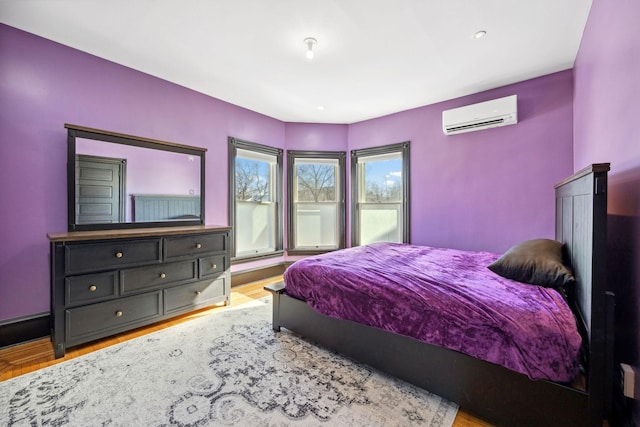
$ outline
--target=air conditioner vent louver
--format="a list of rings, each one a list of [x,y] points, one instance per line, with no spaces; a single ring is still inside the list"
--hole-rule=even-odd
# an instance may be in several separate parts
[[[491,125],[504,123],[504,118],[499,119],[491,120],[475,123],[464,125],[449,127],[446,129],[450,132],[458,132],[464,130],[481,127],[486,127]]]
[[[445,110],[442,114],[443,122],[443,131],[445,135],[449,135],[515,124],[517,123],[517,96],[514,95],[506,97],[449,110]]]

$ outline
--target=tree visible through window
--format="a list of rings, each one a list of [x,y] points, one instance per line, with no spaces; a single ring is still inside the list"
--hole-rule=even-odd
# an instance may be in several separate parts
[[[337,162],[332,162],[335,164],[324,164],[304,163],[301,161],[296,161],[296,168],[295,172],[297,180],[297,200],[301,202],[323,202],[327,201],[336,202],[336,189],[335,185],[336,179],[336,170]]]
[[[236,162],[236,178],[235,193],[237,201],[258,201],[256,202],[268,201],[270,193],[270,163],[266,161],[260,161],[243,158],[242,150],[239,150],[241,154],[237,155]]]
[[[363,175],[365,187],[365,201],[373,203],[398,202],[402,202],[402,156],[398,154],[388,159],[362,159]]]

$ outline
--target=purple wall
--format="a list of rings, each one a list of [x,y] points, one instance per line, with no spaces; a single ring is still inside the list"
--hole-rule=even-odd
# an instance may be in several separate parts
[[[192,91],[185,88],[0,24],[0,163],[2,218],[0,230],[0,321],[49,311],[49,277],[47,232],[66,231],[66,130],[63,126],[67,123],[207,148],[206,222],[212,224],[227,224],[227,137],[232,136],[284,149],[285,127],[282,122]]]
[[[502,252],[522,240],[538,237],[554,238],[554,185],[572,173],[573,73],[570,70],[481,93],[349,125],[286,124],[286,145],[288,149],[306,149],[345,150],[341,146],[347,141],[349,150],[411,141],[412,229],[412,242],[425,245]],[[519,121],[517,125],[445,137],[442,131],[442,110],[505,96],[518,94]]]
[[[554,196],[553,185],[572,173],[572,71],[565,71],[512,85],[351,125],[349,129],[350,150],[411,140],[411,183],[412,243],[440,247],[450,247],[467,250],[483,250],[502,252],[522,240],[538,237],[554,238]],[[443,110],[514,94],[518,96],[518,125],[450,136],[443,135],[441,116]]]
[[[637,35],[637,21],[640,16],[640,2],[631,0],[594,0],[575,64],[574,140],[574,166],[577,170],[591,163],[612,162],[609,178],[608,211],[609,233],[608,237],[609,265],[609,281],[616,293],[616,360],[630,364],[636,368],[636,389],[640,388],[640,272],[640,128],[638,124],[640,112],[640,40]],[[634,400],[633,405],[633,415],[636,425],[640,425],[640,401]]]
[[[412,239],[414,243],[501,252],[527,237],[553,237],[553,184],[572,173],[572,96],[573,80],[571,70],[478,94],[351,125],[305,124],[285,123],[0,24],[0,138],[2,220],[0,230],[3,243],[0,250],[0,321],[42,313],[49,310],[48,232],[66,231],[66,131],[62,126],[67,123],[207,148],[207,223],[227,224],[227,136],[231,136],[280,148],[300,150],[347,150],[390,144],[411,139]],[[447,137],[441,131],[441,110],[517,93],[520,123],[513,126]],[[234,266],[234,271],[275,263],[277,259]]]
[[[348,138],[349,126],[340,124],[317,124],[295,123],[286,123],[285,128],[286,148],[292,150],[325,151],[348,151]]]

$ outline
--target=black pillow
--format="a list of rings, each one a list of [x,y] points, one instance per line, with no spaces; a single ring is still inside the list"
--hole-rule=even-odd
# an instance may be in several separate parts
[[[535,239],[523,242],[511,248],[492,264],[488,266],[490,270],[503,277],[525,283],[548,287],[561,288],[574,282],[574,278],[571,272],[562,262],[562,243],[548,239]]]

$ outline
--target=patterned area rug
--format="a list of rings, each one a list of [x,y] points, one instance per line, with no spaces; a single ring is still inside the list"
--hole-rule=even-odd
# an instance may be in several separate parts
[[[194,320],[0,383],[0,425],[62,426],[279,426],[451,426],[457,412],[457,406],[439,397],[316,346],[287,331],[276,333],[271,329],[271,303],[258,301]]]

